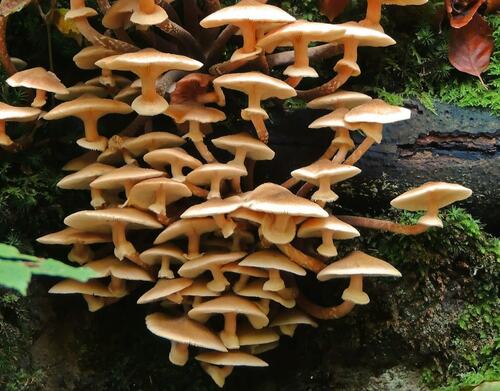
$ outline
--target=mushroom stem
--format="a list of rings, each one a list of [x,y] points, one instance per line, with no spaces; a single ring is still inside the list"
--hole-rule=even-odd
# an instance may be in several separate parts
[[[399,224],[394,222],[370,218],[355,216],[341,215],[336,217],[353,226],[379,230],[386,231],[406,235],[417,235],[427,231],[430,227],[422,224],[410,225]]]
[[[187,258],[192,259],[197,257],[201,254],[199,254],[200,240],[200,236],[195,232],[194,232],[188,235],[188,251]]]
[[[168,300],[176,304],[181,304],[183,300],[183,296],[179,293],[177,292],[172,294],[171,294],[165,297]]]
[[[220,198],[221,198],[220,189],[221,184],[222,180],[218,175],[215,175],[211,180],[210,186],[210,190],[208,194],[207,199]]]
[[[247,155],[247,151],[245,148],[237,147],[235,153],[234,158],[232,161],[228,162],[228,164],[239,167],[244,168],[245,168],[245,160]]]
[[[308,46],[308,41],[303,36],[294,41],[294,45],[295,57],[294,66],[298,68],[305,68],[309,67]]]
[[[74,19],[74,23],[80,34],[85,37],[88,41],[94,45],[100,45],[98,40],[102,35],[90,25],[86,17],[81,17]]]
[[[443,224],[441,220],[438,215],[439,209],[437,206],[431,203],[428,208],[428,209],[424,215],[418,220],[418,224],[423,225],[429,227],[437,227],[442,228]]]
[[[355,304],[351,302],[345,301],[340,304],[336,306],[330,307],[323,307],[315,304],[306,299],[302,294],[297,297],[296,301],[298,306],[305,312],[315,318],[324,320],[341,318],[345,316],[352,311],[355,306]]]
[[[90,247],[84,244],[75,243],[72,247],[70,252],[68,254],[68,259],[71,261],[82,265],[92,260],[93,258],[93,252]]]
[[[294,88],[298,86],[298,83],[299,85],[303,78],[304,77],[288,77],[285,81],[287,84]]]
[[[0,120],[0,145],[3,146],[7,146],[12,144],[13,142],[11,138],[7,135],[6,130],[6,121],[2,120]]]
[[[139,8],[143,13],[150,14],[154,12],[155,10],[155,1],[153,0],[139,0]]]
[[[290,222],[291,217],[285,214],[277,214],[274,216],[274,220],[272,224],[274,229],[281,232],[285,230],[288,226]]]
[[[170,268],[170,257],[164,254],[161,258],[161,266],[159,271],[158,272],[158,277],[161,278],[165,278],[170,279],[174,278],[174,274],[173,272]]]
[[[363,305],[368,304],[370,300],[368,295],[363,291],[363,275],[352,275],[350,278],[350,283],[348,287],[344,291],[341,298],[345,301],[353,302],[354,304],[358,304]]]
[[[342,164],[343,161],[345,160],[349,147],[342,145],[339,149],[335,155],[332,160],[333,163]]]
[[[0,16],[0,62],[3,68],[9,76],[14,75],[17,71],[16,67],[13,64],[9,55],[6,42],[6,32],[8,17],[6,16]]]
[[[251,115],[250,118],[251,121],[254,126],[255,130],[260,141],[261,141],[267,144],[269,139],[269,136],[268,131],[265,124],[264,119],[261,115]]]
[[[239,278],[234,284],[233,287],[233,291],[236,292],[237,292],[244,288],[250,277],[250,276],[241,274]]]
[[[234,312],[224,313],[224,330],[219,333],[220,337],[224,345],[229,349],[239,349],[240,346],[238,338],[236,334],[237,322],[237,314]]]
[[[227,218],[222,214],[216,214],[212,216],[217,225],[221,230],[224,237],[225,238],[226,238],[230,237],[233,233],[235,228],[236,228],[236,224],[234,222],[231,218]]]
[[[93,295],[82,294],[83,297],[87,303],[89,312],[95,312],[104,307],[105,305],[104,299],[101,297],[91,296]]]
[[[176,181],[183,182],[184,182],[185,178],[185,176],[182,171],[183,167],[180,163],[175,162],[171,164],[171,169],[172,179]]]
[[[368,0],[367,3],[367,8],[365,20],[369,21],[371,24],[375,25],[379,25],[381,17],[382,1],[383,0]]]
[[[294,334],[297,327],[297,324],[291,324],[287,325],[282,325],[279,327],[282,334],[287,335],[285,336],[293,337]]]
[[[47,94],[46,91],[40,89],[36,89],[36,92],[35,97],[31,104],[32,107],[36,107],[39,108],[44,106],[46,102],[46,98]]]
[[[265,315],[269,315],[268,314],[270,310],[270,299],[266,299],[262,298],[257,302],[256,303],[257,305]]]
[[[238,194],[242,192],[241,185],[241,179],[240,177],[236,177],[231,180],[231,184],[232,190],[234,193]]]
[[[319,180],[319,189],[310,197],[314,201],[335,201],[340,197],[331,190],[331,183],[329,177],[321,177]],[[304,185],[298,192],[297,194],[300,195],[306,194],[310,187]]]
[[[109,291],[114,295],[120,296],[126,292],[126,284],[125,280],[118,278],[114,276],[111,276],[111,280],[109,285],[108,286]]]
[[[221,268],[217,266],[210,269],[211,275],[212,273],[213,280],[208,283],[207,284],[207,288],[214,292],[221,292],[225,290],[226,286],[230,284],[220,269]]]
[[[337,249],[333,242],[333,231],[328,230],[324,230],[322,233],[322,243],[317,249],[318,253],[324,256],[329,257],[333,257],[338,255]]]
[[[217,385],[221,388],[225,385],[225,379],[230,375],[233,369],[233,366],[225,366],[221,368],[207,363],[202,362],[201,365],[202,369],[208,374]]]
[[[200,126],[200,122],[196,121],[189,121],[189,130],[186,136],[191,140],[198,151],[202,157],[206,162],[214,162],[215,158],[206,145],[203,140],[204,139],[204,135],[201,130]]]
[[[165,185],[160,185],[158,189],[156,191],[155,198],[155,202],[148,207],[148,209],[164,218],[166,217],[167,190]]]
[[[208,148],[205,143],[201,140],[199,141],[193,141],[193,143],[196,148],[204,160],[208,163],[213,162],[216,160],[212,153],[208,150]]]
[[[188,182],[184,182],[184,183],[189,189],[192,193],[192,195],[198,197],[203,198],[207,198],[209,192],[206,190],[193,184]]]
[[[90,142],[98,141],[101,137],[98,132],[97,124],[98,120],[94,115],[88,114],[81,117],[81,118],[84,124],[85,139]]]
[[[375,140],[369,137],[367,137],[358,146],[349,156],[344,162],[344,164],[348,165],[352,165],[354,164],[361,159],[361,158],[369,149],[375,142]]]
[[[126,240],[126,223],[122,222],[113,222],[111,225],[112,233],[112,237],[113,243],[115,247],[114,254],[119,260],[123,260],[125,257],[134,260],[135,256],[137,252],[133,244]]]
[[[304,268],[311,271],[317,273],[326,267],[326,265],[320,261],[313,258],[305,254],[288,243],[289,244],[278,244],[277,246],[280,251],[286,255],[293,261]]]
[[[90,190],[91,196],[91,200],[90,204],[94,209],[98,209],[104,206],[106,203],[105,199],[103,197],[103,191],[102,189],[98,189],[91,187]]]
[[[255,51],[256,45],[256,28],[255,23],[248,21],[250,22],[244,22],[239,24],[238,26],[240,29],[243,39],[243,46],[241,49],[241,53],[249,53]]]
[[[268,274],[269,280],[264,283],[263,288],[264,290],[269,291],[279,291],[285,288],[285,286],[284,282],[281,277],[280,274],[279,270],[275,269],[269,269]]]
[[[189,356],[188,344],[179,343],[177,342],[171,341],[171,347],[169,355],[169,359],[171,363],[175,364],[173,365],[183,366],[187,363]]]

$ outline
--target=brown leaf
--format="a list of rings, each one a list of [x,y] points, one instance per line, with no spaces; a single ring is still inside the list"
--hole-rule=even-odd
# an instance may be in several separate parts
[[[450,25],[454,28],[460,28],[468,24],[481,6],[486,0],[445,0],[445,5],[448,16],[450,21]]]
[[[487,8],[486,12],[489,14],[492,14],[500,11],[500,0],[487,0]]]
[[[330,22],[335,18],[340,15],[349,3],[350,0],[318,0],[318,5],[320,12],[328,18]]]
[[[490,57],[494,46],[490,28],[488,24],[479,14],[475,14],[471,21],[464,27],[458,29],[452,28],[449,43],[448,55],[450,63],[459,71],[475,76],[481,79],[481,73],[488,68],[490,61]]]
[[[0,4],[0,15],[3,16],[8,16],[13,13],[17,12],[21,10],[27,5],[29,4],[31,0],[2,0]]]

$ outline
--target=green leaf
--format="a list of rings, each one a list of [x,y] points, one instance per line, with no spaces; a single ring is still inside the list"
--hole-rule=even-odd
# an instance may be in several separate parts
[[[21,262],[4,260],[0,260],[0,284],[6,287],[15,289],[21,293],[21,294],[26,295],[28,286],[31,278],[31,273],[29,269]]]
[[[2,0],[0,4],[0,15],[5,16],[5,17],[10,15],[21,10],[31,2],[31,0]]]
[[[6,244],[0,243],[0,258],[17,258],[21,255],[17,248],[14,247]]]
[[[92,269],[84,267],[73,267],[65,264],[59,261],[52,259],[45,259],[30,265],[31,274],[40,275],[54,276],[74,279],[79,281],[84,282],[91,278],[95,278],[98,277],[97,273],[92,270]]]

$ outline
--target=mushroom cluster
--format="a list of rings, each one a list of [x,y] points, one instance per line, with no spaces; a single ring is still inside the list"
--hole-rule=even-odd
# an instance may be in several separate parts
[[[76,142],[86,152],[62,167],[70,173],[57,183],[60,188],[89,191],[89,209],[75,212],[64,219],[66,229],[38,238],[40,243],[72,246],[67,259],[94,270],[99,277],[84,283],[65,279],[49,289],[52,294],[81,294],[93,312],[139,290],[138,305],[147,304],[146,328],[170,343],[170,363],[181,366],[191,357],[200,362],[201,367],[221,388],[235,366],[268,366],[258,355],[277,347],[281,338],[293,336],[298,325],[317,326],[315,319],[333,319],[347,315],[357,305],[366,305],[371,300],[363,288],[363,277],[401,277],[399,271],[385,261],[357,250],[339,258],[340,242],[360,236],[357,226],[406,234],[416,234],[441,225],[438,209],[469,196],[472,192],[463,186],[440,182],[428,183],[399,196],[391,202],[394,207],[412,211],[427,211],[416,225],[404,225],[356,216],[334,216],[328,204],[339,201],[336,186],[362,172],[354,165],[374,143],[382,142],[384,124],[410,119],[410,110],[385,103],[359,92],[335,90],[351,76],[358,76],[357,47],[361,45],[384,46],[396,43],[378,28],[367,23],[330,24],[299,21],[279,8],[256,0],[242,0],[234,6],[218,9],[217,2],[206,2],[207,14],[200,24],[206,31],[195,25],[184,28],[171,1],[119,0],[101,10],[107,33],[100,33],[86,20],[98,13],[80,0],[73,0],[65,19],[71,19],[90,44],[73,58],[80,69],[100,69],[98,77],[66,89],[54,75],[38,67],[13,75],[8,84],[37,89],[34,107],[44,106],[47,92],[56,92],[55,98],[64,101],[42,115],[49,121],[71,116],[82,120],[84,136]],[[267,99],[287,99],[297,95],[296,87],[304,77],[319,76],[309,63],[308,46],[311,42],[342,46],[344,53],[333,68],[337,73],[334,90],[320,87],[320,96],[309,100],[308,108],[331,111],[312,122],[309,128],[329,128],[333,131],[331,143],[317,161],[292,171],[291,178],[281,185],[267,182],[254,186],[253,169],[259,161],[274,159],[275,153],[268,145],[267,112],[260,104]],[[309,273],[321,281],[337,278],[349,278],[339,304],[325,308],[310,302],[300,290],[300,280]],[[245,94],[249,103],[241,108],[241,118],[252,123],[255,132],[242,128],[218,134],[227,114],[221,110],[228,100],[237,105],[230,90]],[[17,108],[0,103],[0,144],[9,144],[4,121],[32,121],[42,112],[37,108]],[[283,80],[269,76],[269,53],[282,46],[293,46]],[[124,115],[134,112],[138,115],[127,128],[114,133],[98,125],[104,115]],[[214,65],[214,58],[220,57],[226,40],[239,31],[244,43],[226,62]],[[141,48],[132,43],[130,36],[138,36],[151,47]],[[359,130],[365,138],[357,146],[350,134]],[[200,43],[215,37],[210,48],[204,51]]]

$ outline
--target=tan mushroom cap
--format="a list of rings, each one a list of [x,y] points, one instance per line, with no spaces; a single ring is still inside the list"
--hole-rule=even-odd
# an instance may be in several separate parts
[[[133,156],[140,156],[152,151],[162,148],[178,147],[186,142],[180,137],[171,133],[160,131],[157,132],[149,132],[137,137],[128,139],[124,142],[123,147],[129,151]]]
[[[264,289],[265,282],[262,280],[253,280],[248,283],[243,287],[237,291],[238,295],[246,297],[259,298],[264,300],[258,304],[259,308],[265,313],[269,313],[269,300],[273,301],[277,303],[286,308],[293,308],[296,304],[294,297],[284,297],[278,292]]]
[[[347,22],[336,25],[340,28],[344,29],[344,33],[341,38],[342,40],[350,38],[354,39],[358,42],[358,46],[384,47],[396,44],[396,41],[386,34],[382,32],[375,29],[369,27],[365,27],[361,25],[357,22]]]
[[[345,116],[345,120],[349,122],[358,122],[377,123],[384,124],[396,122],[409,119],[411,116],[411,112],[409,109],[388,104],[382,100],[378,99],[373,99],[373,100],[358,106],[350,110]]]
[[[70,279],[67,279],[59,282],[50,288],[48,292],[54,294],[79,294],[95,296],[102,297],[114,297],[114,296],[103,283],[97,280],[90,280],[86,282],[82,282]]]
[[[145,26],[150,26],[162,23],[163,22],[168,19],[168,15],[166,11],[160,5],[156,4],[154,0],[139,0],[137,8],[135,7],[130,17],[130,21],[133,23]]]
[[[295,308],[282,311],[271,320],[270,327],[279,327],[282,333],[288,336],[293,337],[295,330],[298,325],[309,325],[317,329],[318,324],[309,316],[303,312]]]
[[[84,190],[89,188],[90,183],[99,177],[116,169],[115,167],[106,164],[98,163],[92,163],[78,171],[74,173],[68,175],[63,178],[57,183],[57,187],[64,189]]]
[[[72,116],[80,117],[85,115],[88,113],[96,118],[100,118],[102,116],[113,113],[120,114],[127,114],[132,112],[132,109],[127,104],[110,99],[106,99],[90,96],[82,96],[77,99],[59,104],[49,112],[45,114],[43,118],[47,120],[54,120]]]
[[[157,246],[153,247],[146,250],[140,254],[140,258],[147,264],[152,266],[153,265],[161,263],[161,268],[158,274],[158,278],[173,278],[174,276],[173,272],[170,269],[170,263],[174,261],[181,264],[187,261],[183,254],[183,251],[177,247],[171,244],[164,244]]]
[[[210,283],[208,279],[197,278],[193,283],[193,284],[179,292],[180,295],[185,296],[194,296],[195,298],[208,297],[216,297],[220,295],[220,292],[215,292],[207,288],[207,284]],[[193,305],[194,307],[194,302]]]
[[[208,199],[215,198],[221,198],[220,191],[221,181],[235,178],[239,178],[248,174],[245,168],[238,167],[227,164],[219,163],[207,163],[195,169],[186,176],[186,180],[191,183],[202,186],[205,185],[210,185],[210,191],[207,197]]]
[[[327,109],[332,110],[343,107],[351,109],[373,99],[369,96],[359,92],[342,90],[338,90],[331,94],[320,97],[312,100],[307,103],[307,107],[313,109]]]
[[[97,178],[90,184],[91,188],[106,190],[125,188],[128,197],[131,188],[134,184],[147,179],[162,177],[166,175],[164,172],[157,170],[138,167],[134,165],[127,165],[119,168],[116,168],[112,171]]]
[[[208,200],[199,204],[194,205],[187,209],[181,216],[181,218],[191,218],[204,217],[230,213],[238,209],[242,205],[243,201],[240,196],[236,195],[223,199],[214,199]]]
[[[37,119],[41,112],[41,110],[37,108],[31,107],[22,107],[12,106],[7,104],[3,102],[0,102],[0,121],[4,121],[27,122],[32,121]]]
[[[185,176],[182,171],[185,167],[192,169],[200,167],[203,163],[190,155],[187,152],[180,148],[167,148],[163,149],[158,149],[150,152],[144,155],[144,161],[152,167],[161,170],[166,166],[171,165],[172,179],[176,181],[183,182],[185,181]]]
[[[443,225],[438,216],[438,210],[457,201],[463,200],[467,198],[472,194],[472,190],[458,184],[442,182],[428,182],[423,185],[408,191],[400,195],[391,201],[391,205],[396,208],[412,211],[427,211],[427,213],[419,219],[418,223],[424,225],[442,227]]]
[[[193,280],[185,278],[176,278],[174,279],[162,279],[156,282],[156,283],[151,289],[146,292],[137,300],[137,304],[145,304],[158,301],[167,299],[176,301],[176,296],[180,292],[193,284]],[[179,294],[180,300],[178,303],[182,302],[182,296]]]
[[[92,8],[82,5],[75,8],[70,9],[64,16],[64,20],[68,21],[81,18],[86,18],[95,16],[98,14],[97,11]]]
[[[84,48],[77,53],[73,58],[76,66],[81,69],[94,69],[98,68],[95,64],[95,62],[103,58],[118,54],[115,50],[110,49],[97,45],[93,45]]]
[[[154,313],[146,316],[146,326],[152,333],[163,338],[169,339],[172,343],[169,359],[172,363],[183,366],[188,360],[188,345],[190,345],[212,350],[226,352],[227,350],[218,337],[203,325],[186,317],[173,318],[161,313]]]
[[[107,243],[112,241],[111,236],[108,234],[102,233],[88,232],[69,227],[62,230],[49,234],[43,236],[36,239],[38,243],[47,244],[58,244],[62,245],[79,244],[86,244]]]
[[[114,100],[121,101],[128,104],[131,104],[136,97],[141,94],[141,88],[139,87],[134,87],[130,85],[129,85],[120,90],[113,98]]]
[[[265,367],[269,365],[266,362],[259,358],[250,354],[242,352],[230,352],[224,353],[210,352],[206,352],[200,354],[195,357],[196,360],[204,362],[215,365],[226,366],[242,366],[261,367]]]
[[[342,240],[349,239],[360,236],[360,232],[350,225],[340,220],[334,216],[330,216],[326,218],[311,218],[302,223],[298,231],[297,236],[301,238],[322,237],[323,242],[317,249],[318,253],[324,256],[328,257],[337,256],[337,250],[333,242],[333,239],[338,239]]]
[[[269,328],[265,328],[257,330],[252,327],[248,324],[244,324],[238,328],[238,338],[241,346],[258,345],[266,344],[278,341],[280,337],[273,329]]]
[[[142,268],[132,263],[125,261],[121,261],[113,256],[109,256],[102,259],[93,261],[86,264],[85,267],[89,267],[101,277],[113,276],[124,280],[153,281],[152,277]]]
[[[84,82],[85,85],[98,86],[104,86],[122,88],[131,84],[131,82],[128,78],[118,75],[113,74],[110,70],[106,70],[101,73],[101,75],[90,79]]]
[[[84,168],[93,163],[97,162],[97,159],[100,153],[99,151],[88,151],[83,154],[77,157],[72,159],[65,164],[62,168],[63,171],[78,171]]]
[[[228,163],[240,166],[244,166],[244,162],[246,158],[254,160],[272,160],[276,153],[264,143],[256,139],[247,133],[242,132],[237,134],[220,137],[212,140],[212,142],[216,147],[230,152],[235,156],[234,160]]]
[[[71,101],[85,95],[89,95],[94,96],[100,98],[105,98],[110,94],[106,88],[99,86],[80,83],[66,89],[66,93],[56,94],[54,96],[57,100],[64,101]]]
[[[269,280],[264,283],[263,288],[264,290],[279,291],[285,288],[284,282],[281,278],[279,273],[283,271],[302,276],[306,276],[306,271],[301,267],[279,252],[270,250],[264,250],[252,253],[239,263],[240,266],[254,267],[264,269],[268,269],[269,273]]]
[[[355,129],[357,124],[350,123],[345,120],[345,116],[350,110],[346,108],[342,107],[336,109],[330,113],[320,117],[311,123],[308,127],[314,129],[322,128],[326,127],[335,128],[345,128],[353,130]]]
[[[320,188],[312,195],[311,199],[329,202],[338,200],[338,195],[331,190],[331,185],[348,179],[360,173],[360,169],[354,166],[335,163],[327,159],[321,159],[308,166],[294,170],[291,174],[294,178],[304,180],[317,186]]]
[[[194,121],[202,123],[213,123],[225,120],[226,118],[225,113],[217,109],[210,107],[206,107],[202,105],[193,103],[183,103],[179,104],[171,104],[164,113],[175,120],[176,123],[182,123],[186,121]]]
[[[130,15],[137,6],[139,0],[119,0],[114,2],[111,6],[106,12],[102,19],[102,25],[109,29],[118,29],[124,27],[130,19]]]

